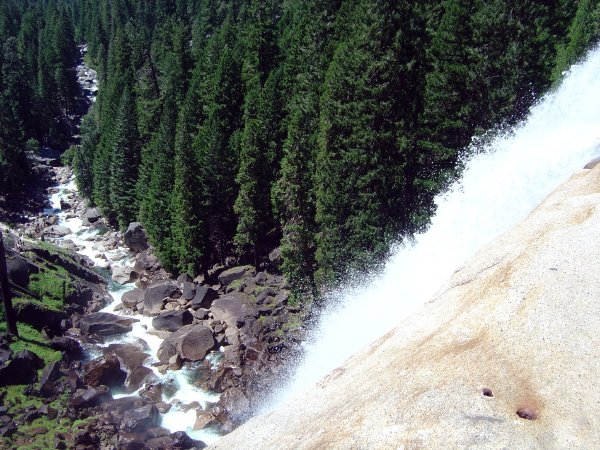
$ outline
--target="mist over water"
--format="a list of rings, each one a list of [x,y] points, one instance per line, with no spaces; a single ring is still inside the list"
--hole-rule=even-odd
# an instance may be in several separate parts
[[[600,155],[600,47],[588,53],[587,59],[571,68],[560,87],[542,98],[522,123],[490,142],[467,163],[461,180],[436,199],[437,212],[428,231],[417,236],[413,244],[398,249],[388,262],[380,275],[360,289],[339,289],[329,307],[322,312],[304,345],[304,355],[288,380],[266,399],[262,412],[272,410],[288,398],[306,389],[362,348],[382,336],[433,296],[458,267],[479,249],[526,217],[549,193],[592,158]]]

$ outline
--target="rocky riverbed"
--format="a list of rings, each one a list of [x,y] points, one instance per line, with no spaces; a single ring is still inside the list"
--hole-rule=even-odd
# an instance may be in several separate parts
[[[299,342],[303,313],[299,307],[289,304],[289,292],[286,282],[278,272],[278,253],[273,251],[268,267],[257,273],[253,267],[231,265],[213,267],[207,279],[182,274],[175,279],[161,267],[146,239],[140,224],[133,223],[125,233],[112,230],[95,209],[87,207],[77,193],[68,167],[49,168],[59,185],[49,189],[50,205],[36,217],[17,228],[23,239],[42,239],[60,246],[104,284],[99,272],[110,278],[108,285],[112,295],[87,296],[84,308],[72,308],[54,333],[81,343],[83,351],[69,340],[75,354],[86,356],[71,367],[76,389],[67,392],[61,384],[54,389],[56,393],[70,392],[70,404],[76,417],[94,417],[93,441],[110,445],[125,442],[143,442],[159,437],[173,439],[172,432],[182,432],[212,442],[221,434],[230,431],[245,420],[260,400],[260,394],[266,391],[284,369],[282,363]],[[62,364],[75,358],[65,353]],[[135,420],[125,412],[137,410]]]

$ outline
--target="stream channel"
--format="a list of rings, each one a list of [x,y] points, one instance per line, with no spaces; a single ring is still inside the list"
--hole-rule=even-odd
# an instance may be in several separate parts
[[[184,431],[191,437],[210,444],[219,438],[219,434],[212,429],[194,430],[196,412],[195,408],[185,406],[197,401],[203,409],[207,402],[216,402],[220,395],[204,391],[195,385],[193,379],[194,369],[168,370],[162,374],[158,369],[157,352],[163,340],[152,326],[152,318],[119,308],[123,294],[136,287],[132,282],[121,285],[114,282],[106,269],[133,265],[133,254],[125,247],[107,248],[102,245],[103,235],[112,230],[92,225],[84,225],[84,220],[69,209],[62,210],[61,205],[72,201],[73,196],[78,196],[75,180],[71,174],[69,180],[56,186],[49,199],[50,207],[44,210],[44,214],[54,214],[58,216],[58,225],[69,228],[70,233],[62,237],[48,240],[60,246],[75,245],[78,253],[87,257],[94,263],[96,269],[106,277],[108,282],[108,291],[113,300],[102,311],[137,320],[131,332],[108,339],[100,345],[81,344],[87,349],[90,359],[102,355],[102,348],[114,343],[130,343],[141,344],[150,356],[143,364],[152,369],[156,377],[156,382],[163,385],[163,402],[171,405],[169,411],[162,415],[161,425],[172,432]],[[78,80],[90,104],[94,103],[97,90],[97,79],[96,72],[86,66],[81,59],[77,69]],[[125,393],[112,389],[113,398],[136,395],[140,392]],[[212,352],[206,357],[212,362],[221,356],[220,352]],[[84,45],[81,49],[82,55],[87,51]]]

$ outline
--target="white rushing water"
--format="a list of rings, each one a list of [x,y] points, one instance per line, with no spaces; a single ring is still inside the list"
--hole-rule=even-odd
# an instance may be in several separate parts
[[[481,247],[523,219],[556,187],[595,156],[600,155],[600,48],[591,52],[585,61],[571,69],[558,89],[544,97],[532,110],[528,118],[509,133],[497,138],[468,162],[461,181],[436,199],[437,212],[428,231],[417,236],[413,246],[398,249],[383,271],[374,281],[360,289],[337,292],[339,300],[322,313],[304,346],[305,356],[298,364],[289,382],[267,399],[263,412],[270,410],[313,384],[362,348],[386,333],[433,296],[458,267]]]
[[[204,408],[207,402],[217,402],[219,395],[204,391],[194,384],[192,371],[185,369],[160,373],[153,364],[159,362],[156,356],[162,340],[152,326],[152,318],[138,314],[129,314],[124,311],[117,311],[116,307],[120,305],[123,294],[136,286],[131,283],[121,286],[115,283],[109,283],[109,293],[113,301],[101,311],[139,320],[133,326],[132,331],[124,335],[119,335],[106,340],[103,345],[103,348],[113,343],[136,343],[143,341],[149,349],[150,358],[144,364],[153,370],[159,382],[168,387],[169,394],[163,394],[163,400],[173,405],[167,413],[162,415],[161,425],[172,432],[184,431],[192,438],[201,440],[208,444],[213,442],[220,437],[213,429],[193,430],[196,419],[195,408],[185,408],[192,402],[197,402]],[[127,248],[105,249],[98,241],[102,229],[82,225],[84,221],[67,210],[60,210],[61,202],[69,202],[69,196],[76,191],[76,185],[72,179],[66,183],[57,186],[57,192],[50,196],[51,208],[45,211],[46,214],[56,214],[58,218],[58,225],[68,227],[72,232],[61,238],[52,239],[58,246],[65,241],[70,241],[78,247],[78,253],[89,257],[97,266],[104,266],[108,260],[112,268],[131,265],[132,261],[131,255]],[[137,394],[116,392],[112,392],[115,398]],[[92,357],[100,356],[100,351],[91,354]]]

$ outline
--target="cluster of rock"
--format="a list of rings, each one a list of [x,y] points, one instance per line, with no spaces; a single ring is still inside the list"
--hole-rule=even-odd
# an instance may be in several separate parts
[[[44,402],[41,407],[30,406],[20,411],[17,417],[9,415],[7,405],[0,406],[0,437],[11,437],[16,445],[26,445],[31,434],[43,434],[49,431],[43,427],[27,431],[28,436],[20,436],[19,429],[40,417],[46,417],[52,420],[68,417],[72,422],[82,418],[86,419],[79,428],[57,435],[55,449],[75,448],[80,449],[112,448],[127,449],[164,449],[168,448],[179,449],[204,448],[204,443],[192,439],[183,432],[172,433],[160,425],[159,411],[152,401],[143,396],[114,399],[108,389],[118,382],[119,374],[115,368],[112,372],[99,367],[98,362],[83,363],[85,352],[76,340],[64,336],[53,338],[51,347],[62,352],[62,359],[46,365],[35,353],[25,350],[13,355],[5,341],[0,343],[0,387],[15,384],[29,384],[25,394],[39,398]],[[120,355],[124,358],[139,358],[145,356],[134,349],[127,355],[129,349],[117,347],[108,350],[105,358],[110,361]],[[69,401],[65,408],[59,409],[48,406],[64,393],[68,393]],[[38,370],[43,368],[42,373],[38,378]],[[112,368],[119,364],[112,361]]]
[[[198,420],[195,428],[213,427],[227,432],[243,421],[252,408],[255,392],[270,383],[286,353],[298,339],[299,325],[302,321],[300,308],[289,304],[289,290],[282,275],[256,271],[252,266],[214,267],[206,281],[202,276],[194,280],[186,273],[172,280],[160,267],[150,248],[146,248],[136,255],[133,267],[113,273],[113,280],[124,282],[135,280],[137,287],[122,296],[122,305],[116,308],[130,315],[139,314],[153,317],[152,324],[154,331],[163,341],[158,351],[158,371],[177,370],[183,366],[192,364],[198,375],[199,386],[205,390],[222,393],[220,402],[203,409],[196,404],[186,406],[196,408]],[[111,345],[104,355],[88,364],[102,366],[108,372],[113,372],[110,378],[118,381],[120,388],[132,392],[145,385],[144,392],[152,392],[158,411],[165,412],[171,406],[161,403],[161,391],[166,388],[153,376],[153,372],[142,364],[144,358],[137,355],[148,350],[140,346],[135,350],[128,344],[118,347],[122,351],[136,355],[133,359],[113,354],[116,348]],[[85,317],[81,323],[81,334],[89,337],[91,326],[101,330],[102,322],[118,327],[120,316],[107,317],[105,312]],[[210,362],[205,357],[211,353],[221,355]],[[137,223],[128,230],[136,229],[136,235],[142,236]],[[120,332],[126,332],[131,323],[124,323]],[[96,334],[106,335],[107,330],[103,329]]]
[[[91,269],[91,263],[87,259],[73,252],[53,251],[47,248],[30,243],[20,243],[18,247],[19,251],[15,249],[18,239],[13,235],[8,235],[4,244],[8,244],[7,265],[8,275],[16,295],[25,298],[17,300],[16,308],[17,320],[23,323],[27,323],[39,329],[44,330],[49,337],[64,333],[72,326],[72,320],[103,307],[111,300],[106,288],[106,281],[97,273]],[[59,310],[47,307],[41,298],[28,290],[31,277],[42,272],[46,272],[51,268],[53,276],[61,275],[63,286],[63,299],[64,307]],[[61,281],[57,278],[55,282]]]

